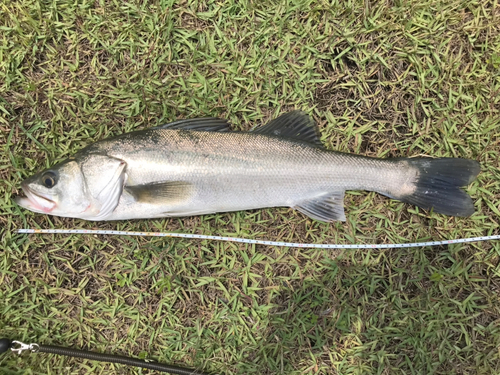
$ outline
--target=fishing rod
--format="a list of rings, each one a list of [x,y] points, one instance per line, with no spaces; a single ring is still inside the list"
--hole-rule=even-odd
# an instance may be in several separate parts
[[[207,374],[196,370],[160,363],[153,361],[148,361],[135,358],[103,353],[99,353],[71,348],[61,347],[49,345],[45,345],[34,343],[26,344],[20,341],[4,338],[0,340],[0,355],[10,350],[13,353],[20,355],[24,352],[35,353],[47,353],[66,356],[86,359],[103,362],[122,364],[135,367],[144,368],[177,375],[207,375]]]
[[[249,239],[234,237],[193,234],[166,232],[148,232],[105,230],[73,229],[19,229],[16,233],[35,234],[92,234],[111,235],[130,236],[153,237],[167,237],[176,238],[199,239],[251,244],[283,247],[300,248],[335,249],[370,249],[393,248],[405,248],[433,246],[467,243],[486,241],[500,240],[500,235],[481,236],[475,237],[446,240],[407,243],[389,244],[313,244],[299,243],[253,239]]]

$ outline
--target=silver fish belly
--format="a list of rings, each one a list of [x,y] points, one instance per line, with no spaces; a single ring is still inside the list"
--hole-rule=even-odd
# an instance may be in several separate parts
[[[405,159],[378,159],[324,150],[319,143],[318,131],[313,121],[302,112],[294,111],[279,117],[263,127],[251,132],[230,132],[225,128],[215,129],[210,126],[210,120],[193,120],[127,134],[92,144],[75,155],[76,162],[81,165],[85,180],[110,179],[109,183],[87,183],[92,194],[88,201],[106,201],[96,203],[91,215],[82,218],[93,220],[116,220],[198,215],[202,214],[282,206],[292,207],[315,219],[324,221],[345,220],[343,199],[345,190],[369,190],[450,215],[470,215],[474,209],[470,197],[458,187],[471,182],[480,171],[477,162],[464,159],[429,159],[425,158]],[[207,121],[207,128],[192,126],[198,121]],[[109,162],[96,159],[96,155],[109,158]]]

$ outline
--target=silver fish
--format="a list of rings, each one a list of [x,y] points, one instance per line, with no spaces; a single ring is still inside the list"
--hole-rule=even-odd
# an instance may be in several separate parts
[[[23,181],[22,188],[27,196],[14,199],[20,206],[35,212],[91,220],[116,220],[186,216],[283,206],[292,207],[314,219],[327,222],[345,219],[343,200],[345,190],[369,190],[446,215],[469,216],[475,211],[472,200],[460,187],[470,184],[480,172],[479,163],[473,160],[453,158],[410,158],[380,159],[325,150],[319,140],[319,131],[313,120],[303,112],[293,111],[281,116],[264,126],[249,132],[231,132],[226,121],[219,119],[195,119],[183,120],[154,128],[128,133],[91,144],[68,159]]]

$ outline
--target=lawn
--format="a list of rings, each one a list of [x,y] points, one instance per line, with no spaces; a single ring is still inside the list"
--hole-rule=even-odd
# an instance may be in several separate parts
[[[0,0],[0,337],[134,356],[199,369],[212,374],[500,374],[500,242],[403,249],[345,250],[293,249],[184,239],[130,238],[91,235],[22,235],[15,232],[19,228],[82,228],[180,232],[314,243],[399,243],[500,234],[500,6],[496,0],[276,1]],[[447,217],[364,191],[347,192],[345,200],[347,221],[328,224],[315,221],[289,208],[280,208],[181,218],[95,223],[31,213],[12,203],[23,179],[105,137],[185,118],[213,116],[230,119],[234,130],[248,130],[292,109],[303,109],[316,119],[326,148],[371,156],[394,157],[423,155],[473,158],[481,162],[482,174],[468,187],[477,211],[469,218]],[[0,357],[0,374],[153,374],[149,371],[43,354]]]

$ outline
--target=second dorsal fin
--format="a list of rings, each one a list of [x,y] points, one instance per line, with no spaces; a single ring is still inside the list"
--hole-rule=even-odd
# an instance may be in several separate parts
[[[316,124],[312,118],[304,112],[296,110],[282,115],[259,128],[253,130],[254,133],[263,134],[278,137],[286,138],[310,143],[316,146],[322,146],[320,139],[319,131]]]

